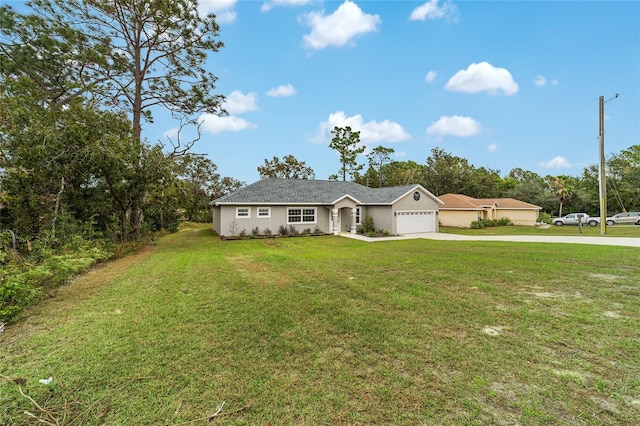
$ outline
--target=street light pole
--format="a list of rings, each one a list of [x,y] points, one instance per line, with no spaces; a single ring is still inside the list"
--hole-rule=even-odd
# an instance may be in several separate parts
[[[605,236],[606,232],[607,199],[606,194],[606,172],[605,165],[604,136],[604,104],[609,101],[618,97],[618,92],[615,96],[605,101],[603,96],[599,96],[599,152],[600,156],[599,167],[599,186],[600,208],[600,234]]]

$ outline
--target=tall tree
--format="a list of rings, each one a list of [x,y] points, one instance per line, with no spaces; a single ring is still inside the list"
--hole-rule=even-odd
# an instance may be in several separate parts
[[[221,104],[224,98],[213,94],[217,78],[205,69],[208,53],[217,52],[223,45],[218,39],[219,29],[213,14],[202,17],[197,10],[197,0],[115,0],[107,2],[100,0],[35,0],[31,3],[36,15],[23,18],[21,22],[30,25],[31,30],[13,30],[14,39],[2,49],[13,54],[8,58],[16,65],[15,70],[29,76],[44,86],[51,77],[48,69],[36,66],[39,52],[51,44],[47,39],[38,42],[37,48],[26,52],[33,57],[24,61],[16,52],[22,52],[18,46],[31,43],[25,39],[39,33],[42,28],[50,28],[49,38],[60,44],[46,51],[49,56],[68,66],[70,76],[63,81],[64,86],[56,96],[57,100],[66,99],[71,94],[82,94],[100,103],[103,107],[118,108],[130,114],[132,125],[132,139],[140,161],[134,170],[140,170],[144,143],[142,133],[144,120],[153,121],[152,110],[156,108],[166,108],[183,123],[197,124],[196,113],[224,114]],[[130,207],[131,236],[138,239],[142,218],[142,207],[146,190],[142,189]],[[185,154],[192,145],[175,146],[171,155]],[[138,178],[139,183],[147,183]]]
[[[427,158],[424,170],[424,180],[427,189],[437,196],[449,193],[461,193],[465,194],[465,188],[473,173],[473,168],[466,159],[452,155],[437,147],[432,149],[431,156]]]
[[[607,195],[611,194],[616,201],[615,205],[619,203],[621,208],[630,211],[636,211],[640,210],[640,144],[636,144],[611,157],[608,162],[608,177],[607,181],[609,189]],[[611,205],[608,201],[607,205]]]
[[[554,191],[554,194],[559,203],[559,211],[558,216],[561,218],[564,204],[572,198],[574,194],[573,190],[568,182],[569,181],[568,177],[564,176],[549,176],[547,180],[549,184]]]
[[[365,152],[366,146],[359,146],[360,142],[360,131],[353,131],[350,126],[342,127],[335,126],[332,131],[333,137],[329,147],[339,153],[340,157],[341,167],[339,170],[339,175],[341,175],[344,182],[348,173],[353,177],[353,174],[359,172],[365,166],[357,164],[357,156]]]
[[[551,213],[556,210],[556,200],[550,187],[544,178],[533,172],[519,168],[516,168],[511,170],[505,180],[509,181],[509,188],[504,195],[505,196],[513,198],[543,207],[544,211]]]
[[[378,178],[378,187],[382,187],[385,177],[383,171],[385,165],[391,163],[391,154],[395,153],[394,149],[381,146],[376,146],[367,156],[369,163],[370,168],[377,172]]]
[[[304,163],[306,162],[297,160],[293,155],[288,155],[283,157],[282,161],[277,157],[275,155],[271,161],[264,159],[264,165],[257,168],[261,179],[268,178],[302,179],[315,179],[315,175],[313,170]]]

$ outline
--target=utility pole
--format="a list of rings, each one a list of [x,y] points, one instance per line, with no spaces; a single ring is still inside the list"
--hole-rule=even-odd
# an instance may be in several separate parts
[[[603,96],[599,96],[599,152],[600,156],[599,167],[599,186],[600,208],[600,234],[605,236],[606,232],[607,201],[606,190],[606,176],[604,142],[604,104],[609,101],[620,96],[617,92],[615,96],[605,101]]]

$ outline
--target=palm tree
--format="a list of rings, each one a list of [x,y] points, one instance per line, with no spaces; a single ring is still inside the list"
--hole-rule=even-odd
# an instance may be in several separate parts
[[[553,177],[551,181],[551,186],[554,190],[554,196],[558,199],[559,203],[559,212],[558,216],[561,217],[564,203],[570,200],[574,195],[573,191],[566,182],[565,178],[559,177]]]

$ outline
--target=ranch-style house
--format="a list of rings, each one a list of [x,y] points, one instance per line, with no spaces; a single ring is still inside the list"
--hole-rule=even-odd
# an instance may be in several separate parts
[[[437,232],[439,224],[438,217],[439,207],[443,202],[419,184],[376,188],[372,188],[348,181],[307,180],[297,179],[263,179],[217,199],[211,203],[213,212],[213,228],[220,236],[231,236],[243,231],[248,234],[257,227],[261,233],[267,229],[276,234],[280,226],[293,227],[300,233],[308,230],[337,235],[341,232],[356,233],[365,215],[372,216],[376,229],[382,229],[393,234],[402,234],[428,232]]]

